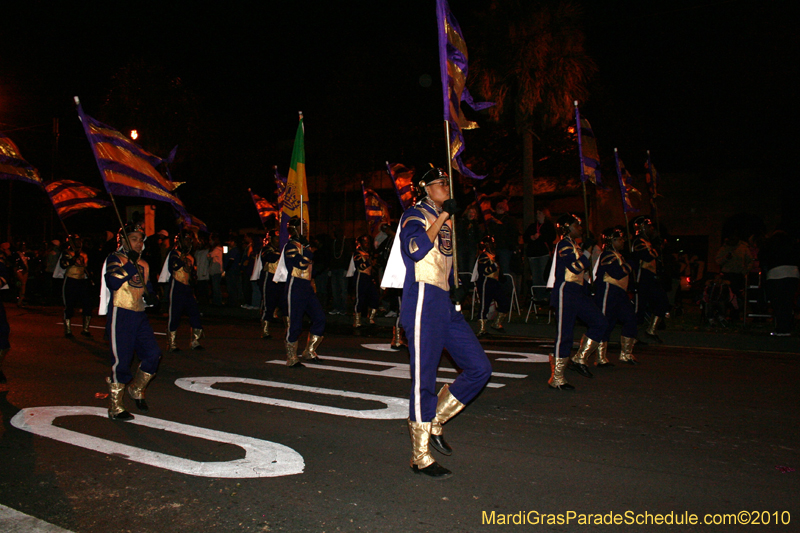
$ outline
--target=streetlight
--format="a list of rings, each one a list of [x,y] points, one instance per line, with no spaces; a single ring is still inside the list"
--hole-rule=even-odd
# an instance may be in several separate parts
[[[137,139],[139,135],[137,130],[135,129],[130,131],[130,136],[132,140],[136,140]]]

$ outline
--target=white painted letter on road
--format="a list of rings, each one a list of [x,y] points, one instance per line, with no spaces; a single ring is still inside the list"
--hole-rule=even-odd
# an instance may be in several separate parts
[[[180,378],[174,383],[180,388],[194,392],[239,400],[341,416],[365,419],[378,419],[385,420],[408,418],[409,400],[401,398],[305,386],[294,384],[235,377],[194,377],[192,378]],[[311,393],[372,401],[384,404],[385,408],[360,410],[348,409],[302,402],[285,400],[230,391],[213,388],[214,384],[226,384],[228,383],[241,383],[266,387],[271,387]]]
[[[110,455],[120,456],[139,463],[194,476],[224,478],[253,478],[287,476],[302,473],[305,467],[303,458],[298,452],[284,445],[262,440],[139,415],[124,424],[133,424],[221,443],[233,444],[245,450],[245,458],[222,462],[198,462],[115,442],[55,426],[52,422],[58,417],[91,415],[107,418],[106,408],[83,406],[55,406],[23,409],[12,418],[11,423],[16,428],[59,441]]]

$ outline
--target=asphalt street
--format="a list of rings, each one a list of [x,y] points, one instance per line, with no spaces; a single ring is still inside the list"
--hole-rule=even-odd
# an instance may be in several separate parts
[[[354,334],[348,317],[332,317],[319,353],[323,362],[298,369],[284,366],[283,327],[273,326],[274,338],[262,341],[254,316],[205,316],[205,351],[190,351],[188,322],[179,331],[180,353],[164,354],[158,374],[146,393],[151,410],[144,416],[126,399],[137,423],[114,422],[105,417],[109,357],[101,328],[90,338],[64,339],[59,307],[18,308],[5,304],[12,330],[12,348],[3,367],[9,383],[0,386],[0,531],[145,532],[289,531],[468,532],[514,527],[542,531],[800,531],[800,415],[798,409],[798,354],[791,350],[756,350],[745,341],[731,347],[636,346],[641,365],[596,369],[592,380],[570,372],[574,393],[548,390],[550,338],[521,325],[482,341],[495,371],[489,387],[444,429],[454,454],[436,458],[455,475],[437,482],[412,473],[406,420],[409,387],[407,351],[389,352],[389,320]],[[454,379],[457,371],[445,353],[439,379]],[[165,332],[165,318],[152,318],[154,330]],[[656,516],[674,525],[659,525]]]

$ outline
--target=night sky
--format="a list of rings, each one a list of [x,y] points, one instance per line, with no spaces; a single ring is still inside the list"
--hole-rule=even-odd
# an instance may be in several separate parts
[[[140,3],[58,3],[31,1],[6,6],[0,52],[0,125],[47,180],[52,176],[102,187],[71,99],[79,94],[86,113],[99,118],[115,72],[133,60],[158,65],[196,98],[199,117],[189,138],[174,139],[180,145],[175,180],[187,182],[178,190],[191,212],[213,223],[229,208],[247,207],[246,187],[268,192],[272,165],[287,171],[299,109],[305,113],[307,173],[335,175],[381,170],[384,161],[418,161],[444,151],[434,0],[402,2],[265,2],[216,4],[205,8],[190,2]],[[795,182],[793,156],[797,110],[793,83],[797,75],[798,40],[791,1],[704,1],[641,2],[620,0],[584,3],[586,47],[599,69],[589,86],[591,97],[580,107],[594,128],[604,165],[613,165],[613,148],[618,146],[630,169],[637,173],[648,148],[661,174],[749,168],[762,169],[766,177]],[[468,44],[479,1],[451,0],[450,6],[461,23]],[[60,119],[59,154],[54,166],[52,118]],[[482,148],[467,135],[467,155]],[[244,226],[258,224],[254,216],[233,221]],[[477,117],[483,128],[492,128],[492,123]],[[432,78],[430,86],[420,82],[426,74]],[[110,124],[124,132],[127,124]],[[15,185],[15,194],[28,185]]]

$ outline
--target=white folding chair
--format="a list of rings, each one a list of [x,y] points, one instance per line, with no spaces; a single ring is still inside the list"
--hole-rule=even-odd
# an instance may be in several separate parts
[[[506,273],[504,275],[509,277],[512,285],[511,308],[509,314],[508,320],[510,323],[512,313],[513,313],[514,306],[516,303],[517,312],[521,317],[521,312],[518,299],[513,275]]]

